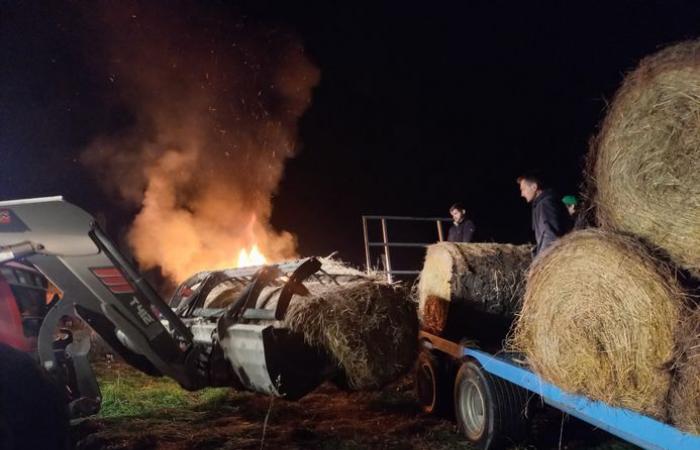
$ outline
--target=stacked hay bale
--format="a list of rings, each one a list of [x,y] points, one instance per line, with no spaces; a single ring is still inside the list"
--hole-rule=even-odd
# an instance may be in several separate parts
[[[666,258],[696,277],[700,274],[700,153],[700,40],[674,45],[644,59],[637,70],[628,76],[618,93],[592,150],[589,164],[596,188],[594,195],[598,220],[601,226],[632,234],[664,253]],[[676,344],[682,356],[676,359],[677,375],[672,390],[670,414],[673,421],[684,430],[699,433],[700,413],[700,360],[697,356],[698,330],[691,325],[680,326]],[[685,312],[682,318],[687,324],[692,313]]]
[[[541,257],[536,259],[529,275],[523,308],[517,324],[513,343],[515,347],[524,351],[532,368],[545,379],[570,392],[580,393],[613,405],[633,409],[661,419],[667,416],[666,399],[671,383],[671,364],[675,351],[675,342],[685,298],[670,268],[660,263],[635,239],[614,233],[592,229],[572,233],[559,240]]]
[[[531,259],[531,247],[527,245],[518,245],[487,243],[457,243],[443,242],[428,247],[424,265],[418,284],[419,314],[422,327],[428,331],[448,337],[459,337],[468,328],[470,337],[499,345],[506,333],[515,314],[519,311],[524,289],[525,274]]]
[[[601,229],[576,232],[562,239],[535,262],[528,276],[523,310],[512,335],[513,348],[524,352],[535,371],[562,388],[676,423],[683,430],[698,433],[700,420],[700,363],[697,321],[699,313],[689,302],[687,278],[680,282],[678,267],[697,277],[700,273],[700,83],[700,41],[677,44],[647,58],[624,80],[588,156],[588,196]]]
[[[653,246],[664,250],[676,264],[700,276],[700,40],[672,46],[644,59],[636,70],[627,76],[615,98],[589,156],[589,168],[595,190],[592,195],[597,212],[597,219],[601,226],[637,236]]]

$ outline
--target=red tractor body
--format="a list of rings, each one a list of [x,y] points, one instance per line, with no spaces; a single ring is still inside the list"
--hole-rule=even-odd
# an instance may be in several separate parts
[[[11,262],[0,265],[0,342],[25,352],[32,352],[36,351],[39,328],[47,310],[47,281],[39,272],[32,268],[15,262]]]

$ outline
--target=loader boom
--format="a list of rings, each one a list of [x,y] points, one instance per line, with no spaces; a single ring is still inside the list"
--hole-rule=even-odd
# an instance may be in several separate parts
[[[195,373],[187,368],[187,361],[197,349],[192,345],[192,334],[147,282],[109,240],[88,213],[58,197],[0,202],[0,244],[6,255],[14,250],[15,256],[23,256],[63,292],[61,311],[69,314],[73,308],[78,316],[84,320],[118,353],[133,366],[151,375],[164,374],[174,379],[187,389],[194,389],[202,385]],[[59,366],[50,339],[40,335],[38,352],[41,363],[49,372]],[[161,317],[167,320],[173,331],[172,335],[161,322]],[[49,312],[47,319],[57,321],[61,318]],[[48,322],[43,328],[50,334],[53,330]]]
[[[59,196],[0,202],[0,263],[17,259],[32,265],[63,293],[61,299],[52,304],[39,329],[37,352],[40,365],[72,392],[71,409],[75,415],[90,415],[100,408],[101,394],[87,357],[90,347],[88,338],[63,329],[70,338],[56,341],[54,335],[63,317],[74,316],[83,320],[117,353],[130,365],[152,376],[169,376],[186,389],[193,390],[209,386],[229,386],[292,399],[299,398],[313,389],[337,369],[324,352],[307,344],[301,336],[285,328],[284,319],[292,295],[309,295],[302,282],[312,275],[320,280],[329,273],[317,274],[322,265],[315,257],[269,266],[202,272],[194,275],[180,286],[169,303],[165,302],[98,226],[91,215]],[[244,287],[238,297],[224,308],[207,308],[204,304],[207,291],[222,281],[235,282]],[[268,288],[279,296],[269,305],[270,293],[263,301],[258,298],[263,290]]]

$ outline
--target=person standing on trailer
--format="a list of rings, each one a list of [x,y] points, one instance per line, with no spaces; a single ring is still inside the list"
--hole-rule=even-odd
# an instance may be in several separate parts
[[[450,207],[449,211],[453,219],[453,223],[448,232],[447,242],[470,242],[472,241],[475,228],[474,222],[466,218],[466,210],[461,203],[455,203]]]
[[[520,189],[521,195],[526,201],[532,205],[532,227],[535,234],[536,245],[533,251],[533,257],[539,255],[557,239],[571,230],[571,220],[566,209],[558,196],[553,190],[548,188],[540,175],[535,173],[526,173],[517,178]]]
[[[573,229],[578,230],[583,229],[589,226],[589,218],[585,210],[582,210],[580,201],[578,197],[574,195],[567,195],[562,198],[563,205],[564,203],[570,216],[573,224]]]

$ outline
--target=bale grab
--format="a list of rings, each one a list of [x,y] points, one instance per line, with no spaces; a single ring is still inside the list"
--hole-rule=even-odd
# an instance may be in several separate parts
[[[336,366],[339,374],[334,379],[345,387],[356,390],[366,390],[377,389],[394,380],[413,366],[417,349],[418,322],[415,303],[411,299],[407,288],[402,284],[388,284],[380,277],[366,274],[332,258],[320,258],[323,272],[332,276],[335,282],[324,281],[311,277],[304,282],[308,295],[296,293],[291,298],[286,316],[280,325],[301,336],[307,344],[326,353]],[[206,293],[205,306],[211,308],[223,308],[235,301],[243,290],[242,286],[229,281],[220,281]],[[260,291],[257,308],[275,309],[281,291],[281,286],[269,286]]]

